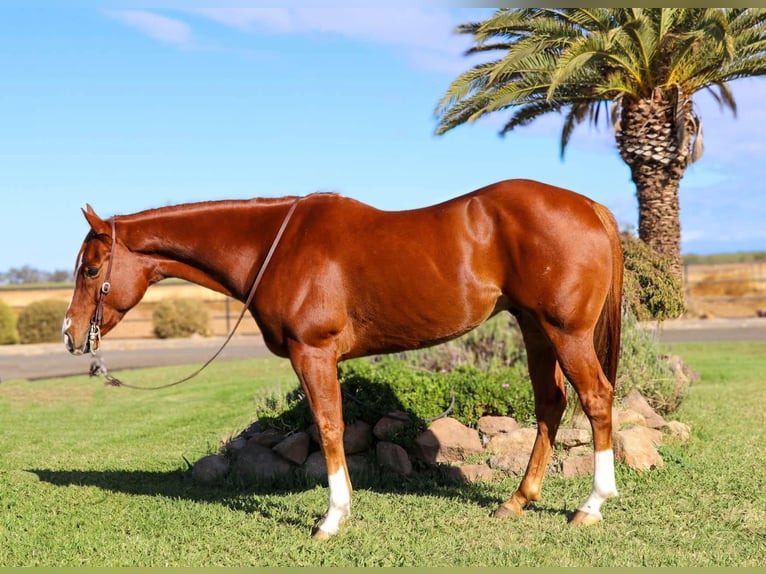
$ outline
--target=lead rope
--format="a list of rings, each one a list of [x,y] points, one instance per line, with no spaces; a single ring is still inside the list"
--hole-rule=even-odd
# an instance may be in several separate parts
[[[89,371],[90,376],[102,375],[106,379],[105,386],[125,387],[136,390],[159,390],[175,386],[188,381],[196,376],[217,358],[232,338],[241,322],[251,303],[264,274],[295,210],[301,198],[299,197],[294,201],[284,219],[281,226],[276,235],[255,279],[239,316],[233,327],[220,347],[208,360],[192,373],[181,379],[167,384],[151,387],[138,386],[124,382],[109,374],[102,357],[98,355],[91,364]],[[109,269],[113,260],[110,256]],[[117,240],[113,234],[113,243]]]

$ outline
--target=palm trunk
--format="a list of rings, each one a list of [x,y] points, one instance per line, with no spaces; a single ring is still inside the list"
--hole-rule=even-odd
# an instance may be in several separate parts
[[[636,193],[639,209],[639,237],[656,251],[670,258],[674,270],[680,279],[682,274],[682,263],[680,249],[681,230],[678,193],[679,183],[691,158],[690,144],[693,139],[696,123],[690,100],[677,103],[680,94],[666,94],[656,90],[652,98],[635,101],[623,101],[617,142],[622,157],[631,169],[632,177],[637,189]]]
[[[635,184],[639,210],[638,226],[639,238],[658,252],[670,258],[673,268],[680,277],[682,270],[682,263],[680,249],[681,232],[678,191],[680,178],[666,167],[646,162],[631,165],[632,177]]]

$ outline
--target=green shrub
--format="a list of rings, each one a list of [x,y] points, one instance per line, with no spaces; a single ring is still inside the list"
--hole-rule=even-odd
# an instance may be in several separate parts
[[[207,336],[211,334],[209,314],[203,302],[195,299],[183,298],[165,299],[157,305],[152,314],[153,328],[154,334],[160,339],[187,337],[196,334]]]
[[[475,426],[482,415],[509,415],[526,422],[535,416],[531,387],[525,370],[515,368],[492,372],[486,371],[471,365],[460,365],[450,371],[437,373],[413,369],[402,361],[391,358],[374,363],[362,360],[341,364],[340,379],[346,393],[356,397],[366,404],[370,401],[377,401],[374,410],[378,417],[389,410],[403,410],[411,413],[421,420],[428,420],[443,414],[450,406],[449,415],[470,426]]]
[[[450,371],[461,365],[471,365],[480,369],[494,372],[526,364],[526,351],[522,341],[521,333],[514,318],[507,313],[500,313],[470,332],[458,338],[433,347],[400,353],[395,355],[411,366],[433,372]]]
[[[57,342],[61,341],[61,332],[63,320],[68,306],[63,300],[47,299],[31,303],[24,308],[18,316],[17,327],[20,342],[26,344]]]
[[[519,330],[514,320],[500,315],[474,331],[455,340],[432,348],[366,359],[358,359],[340,364],[338,369],[343,397],[344,420],[348,424],[360,419],[373,424],[385,413],[396,410],[408,412],[419,421],[408,432],[414,433],[425,428],[425,422],[440,415],[452,404],[449,415],[470,426],[474,426],[482,415],[510,415],[525,424],[534,422],[534,397],[526,366],[526,356]],[[635,387],[659,413],[666,414],[678,407],[687,387],[676,379],[668,360],[660,353],[658,341],[652,334],[643,330],[631,313],[624,312],[621,342],[622,349],[615,398],[620,399]],[[312,423],[311,413],[301,390],[296,389],[287,393],[273,392],[260,396],[256,402],[256,414],[262,425],[285,431],[299,430]],[[570,388],[570,415],[576,408],[577,399],[574,390]]]
[[[19,342],[19,339],[17,329],[17,320],[16,315],[12,308],[6,303],[0,299],[0,345],[15,344]]]
[[[667,414],[679,408],[690,383],[690,379],[676,377],[672,367],[667,358],[659,351],[659,344],[655,335],[641,328],[636,319],[629,313],[623,313],[623,326],[621,340],[621,355],[615,391],[616,399],[624,397],[632,389],[637,389],[654,409],[661,414]]]
[[[641,321],[654,320],[661,321],[680,317],[686,310],[681,279],[673,272],[670,259],[658,253],[645,243],[628,232],[622,232],[621,237],[625,268],[623,294],[624,305]]]
[[[424,429],[428,421],[446,413],[469,426],[474,426],[482,415],[510,415],[523,422],[534,421],[534,403],[531,386],[524,370],[514,368],[495,372],[487,372],[470,365],[462,365],[449,372],[437,373],[412,368],[392,356],[374,361],[358,359],[339,364],[339,377],[343,398],[344,421],[349,424],[361,419],[373,425],[386,413],[397,410],[409,413],[416,421],[410,432],[414,433]],[[261,395],[256,402],[257,420],[264,426],[287,431],[303,428],[312,423],[311,412],[300,388],[284,394],[278,392]]]

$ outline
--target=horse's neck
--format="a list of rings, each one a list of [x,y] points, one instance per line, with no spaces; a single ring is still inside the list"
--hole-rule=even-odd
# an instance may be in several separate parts
[[[177,277],[241,299],[245,297],[291,202],[275,201],[261,203],[248,201],[214,202],[167,207],[144,212],[118,220],[118,227],[124,227],[124,241],[130,249],[152,259],[154,263],[154,281],[169,277]]]

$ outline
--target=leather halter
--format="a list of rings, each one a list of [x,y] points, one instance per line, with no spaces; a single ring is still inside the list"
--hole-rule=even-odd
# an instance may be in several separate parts
[[[96,351],[100,343],[100,327],[103,321],[104,305],[104,299],[111,289],[110,277],[113,263],[116,244],[116,225],[115,218],[111,217],[111,241],[112,239],[110,250],[109,259],[105,276],[98,293],[94,316],[92,317],[88,335],[88,340],[89,349],[92,355]]]

